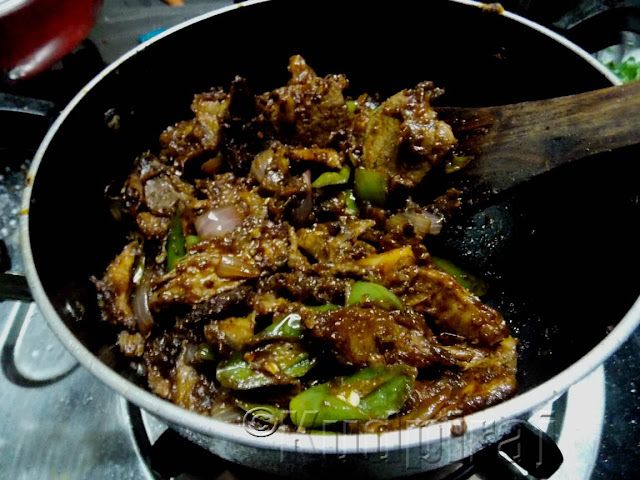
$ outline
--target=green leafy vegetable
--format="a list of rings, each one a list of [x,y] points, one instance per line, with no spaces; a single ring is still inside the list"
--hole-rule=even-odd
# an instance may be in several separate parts
[[[349,114],[354,114],[357,109],[357,105],[358,106],[356,102],[352,100],[349,100],[345,102],[346,107]]]
[[[618,63],[612,62],[607,63],[607,67],[622,80],[623,83],[629,83],[635,81],[640,80],[640,62],[636,61],[635,57],[631,57],[626,60]]]
[[[353,305],[366,302],[373,302],[386,309],[391,310],[402,310],[404,306],[401,300],[392,292],[386,288],[378,284],[370,282],[355,282],[352,286],[347,301],[347,305]]]

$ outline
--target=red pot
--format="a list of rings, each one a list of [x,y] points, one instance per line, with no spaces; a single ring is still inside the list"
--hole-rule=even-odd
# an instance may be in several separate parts
[[[69,52],[88,35],[95,21],[102,0],[0,0],[0,69],[9,81],[16,81],[30,77],[46,69]]]

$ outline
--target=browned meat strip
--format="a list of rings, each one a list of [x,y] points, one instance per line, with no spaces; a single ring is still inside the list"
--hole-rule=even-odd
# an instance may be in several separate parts
[[[193,304],[206,301],[218,294],[237,288],[243,283],[242,279],[223,277],[219,274],[222,257],[216,252],[203,252],[187,256],[179,263],[174,270],[161,277],[154,285],[150,299],[150,308],[155,309],[160,309],[168,305],[179,303],[184,304]]]
[[[168,217],[162,217],[154,215],[149,212],[140,212],[136,217],[136,222],[140,231],[142,232],[144,236],[150,239],[160,239],[165,236],[169,228],[170,220]]]
[[[206,339],[209,344],[214,346],[218,352],[228,356],[233,351],[241,350],[251,339],[254,333],[255,321],[255,315],[252,314],[245,317],[233,317],[222,320],[214,321],[204,327],[204,334]]]
[[[391,312],[374,307],[351,306],[305,318],[306,325],[315,337],[329,344],[340,360],[347,365],[361,366],[385,364],[403,363],[420,368],[439,363],[449,363],[445,354],[436,343],[434,337],[421,316],[415,313],[395,311]]]
[[[416,270],[413,282],[403,293],[403,300],[418,312],[426,314],[433,318],[437,326],[442,330],[460,335],[472,343],[488,346],[494,345],[508,335],[508,328],[504,319],[500,313],[485,304],[459,284],[449,274],[434,268],[420,268],[412,267]]]
[[[98,303],[103,319],[109,322],[132,330],[136,330],[136,322],[130,302],[132,286],[132,278],[135,264],[141,252],[140,245],[136,242],[130,242],[123,250],[111,263],[108,267],[103,278],[96,282],[98,293]]]
[[[337,264],[361,258],[375,252],[374,247],[357,239],[376,223],[371,220],[348,220],[343,224],[319,224],[309,229],[305,228],[297,230],[298,244],[299,248],[320,262],[325,263]]]
[[[366,118],[358,121],[366,125],[362,142],[362,165],[367,168],[384,170],[390,174],[392,183],[414,188],[424,177],[450,150],[455,145],[456,140],[448,124],[437,119],[437,114],[430,105],[431,99],[441,94],[441,90],[435,88],[431,82],[424,82],[412,89],[404,90],[387,99],[380,107],[372,111],[364,110],[360,115]],[[401,151],[408,152],[410,155],[400,155]]]
[[[144,353],[144,357],[149,385],[154,393],[183,407],[205,414],[210,414],[218,402],[217,400],[220,396],[213,381],[195,369],[188,361],[189,351],[197,343],[183,335],[168,332],[150,341]]]
[[[288,150],[287,154],[290,159],[296,161],[300,161],[311,162],[325,165],[330,168],[340,168],[342,165],[342,157],[335,149],[319,148],[292,148]]]
[[[392,420],[371,422],[360,427],[365,431],[377,431],[392,430],[423,426],[431,423],[469,414],[500,402],[516,393],[517,343],[512,337],[506,337],[493,350],[486,352],[482,359],[469,366],[465,371],[446,371],[442,377],[436,379],[417,381],[406,406],[404,414]]]
[[[210,298],[206,301],[195,304],[192,310],[186,315],[185,320],[186,324],[192,325],[201,322],[207,322],[216,319],[223,318],[231,314],[245,311],[250,304],[253,294],[253,289],[248,286],[240,286],[231,290],[223,292]]]
[[[167,158],[169,162],[175,163],[178,167],[183,168],[186,162],[205,153],[211,155],[215,153],[219,147],[223,122],[226,118],[229,106],[229,96],[221,90],[216,90],[196,95],[191,107],[195,115],[195,119],[179,122],[165,130],[160,137],[160,143],[162,147],[161,156]]]
[[[339,304],[344,302],[345,294],[348,288],[350,282],[345,279],[338,278],[331,276],[323,276],[308,274],[298,271],[287,273],[277,273],[260,282],[259,286],[259,290],[265,292],[274,292],[280,294],[285,297],[293,298],[300,302],[312,304],[336,303]]]
[[[342,91],[349,85],[347,79],[341,75],[329,75],[323,78],[317,76],[300,55],[296,55],[290,58],[289,67],[291,78],[288,85],[262,95],[258,97],[258,107],[264,121],[277,136],[288,143],[299,145],[324,147],[329,146],[350,122]]]

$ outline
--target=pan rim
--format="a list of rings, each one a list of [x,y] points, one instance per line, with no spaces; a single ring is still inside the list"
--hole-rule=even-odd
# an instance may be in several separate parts
[[[317,436],[299,433],[276,432],[267,437],[253,436],[240,424],[233,424],[207,417],[185,409],[159,397],[131,382],[99,360],[71,331],[57,313],[50,301],[39,278],[32,254],[29,227],[29,210],[33,186],[38,170],[50,143],[65,120],[91,89],[122,64],[152,44],[177,31],[199,22],[237,9],[268,2],[273,0],[251,0],[206,13],[181,23],[129,51],[103,70],[86,85],[79,92],[62,111],[48,131],[35,155],[27,176],[28,180],[23,195],[20,228],[22,250],[28,282],[35,300],[47,322],[58,338],[82,365],[101,381],[136,405],[172,424],[178,425],[211,437],[264,449],[326,454],[372,453],[424,445],[432,441],[444,442],[455,436],[452,432],[459,431],[461,420],[466,424],[465,435],[495,427],[519,417],[561,393],[595,369],[620,347],[640,323],[640,296],[613,330],[590,351],[570,366],[545,382],[504,402],[464,417],[422,427],[375,434]],[[521,16],[505,11],[501,15],[549,37],[586,61],[613,84],[621,83],[613,74],[581,48],[553,31]],[[450,2],[482,9],[482,4],[472,0],[446,0]]]

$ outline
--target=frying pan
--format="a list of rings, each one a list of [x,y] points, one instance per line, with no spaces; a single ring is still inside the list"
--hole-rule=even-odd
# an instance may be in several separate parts
[[[459,420],[379,435],[312,435],[254,431],[189,412],[154,396],[136,383],[106,346],[114,341],[113,332],[97,321],[94,290],[88,278],[101,273],[123,244],[123,227],[112,219],[104,193],[106,185],[122,182],[135,156],[156,143],[159,132],[167,125],[188,116],[191,95],[217,85],[227,85],[237,73],[248,78],[256,92],[271,89],[287,81],[286,61],[293,53],[301,53],[320,74],[343,72],[351,79],[350,92],[377,92],[385,96],[429,78],[447,90],[441,104],[466,106],[500,104],[569,94],[610,85],[615,79],[585,52],[547,29],[510,13],[499,13],[468,0],[418,2],[395,0],[389,7],[375,2],[305,1],[252,1],[208,14],[185,23],[134,49],[101,73],[70,102],[48,132],[32,164],[25,193],[21,230],[28,281],[35,299],[54,332],[85,367],[117,392],[223,458],[268,471],[303,476],[342,471],[358,476],[400,475],[433,469],[455,462],[502,438],[507,429],[534,408],[560,394],[600,364],[619,347],[640,322],[638,229],[640,185],[637,147],[590,158],[551,173],[479,206],[456,221],[430,248],[441,255],[448,256],[490,279],[492,289],[486,300],[502,311],[519,339],[519,396]],[[118,129],[104,119],[119,115]]]

